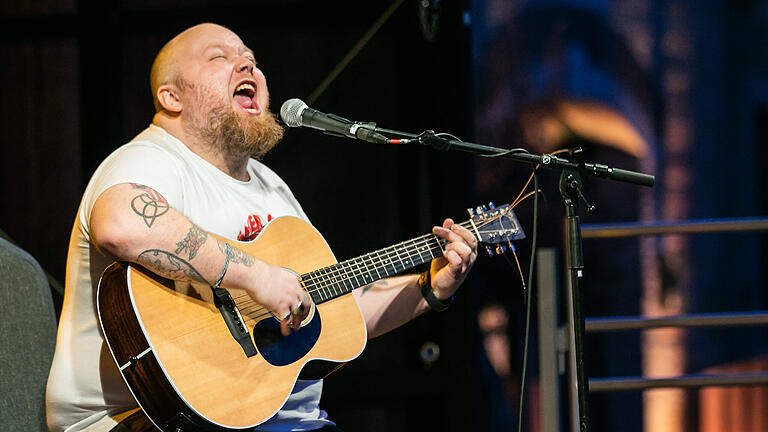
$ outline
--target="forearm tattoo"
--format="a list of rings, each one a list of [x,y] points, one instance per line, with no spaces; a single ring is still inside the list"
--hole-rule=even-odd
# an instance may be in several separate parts
[[[132,183],[132,188],[137,189],[144,190],[145,192],[133,198],[131,205],[132,210],[138,215],[142,217],[146,225],[151,228],[157,218],[168,212],[169,206],[164,197],[159,193],[153,189],[147,186]]]
[[[362,295],[366,294],[369,290],[374,289],[383,288],[387,286],[388,286],[388,282],[385,280],[381,280],[369,284],[365,286],[362,288],[361,295]]]
[[[208,233],[193,224],[184,239],[176,244],[177,248],[175,251],[176,254],[180,254],[185,251],[188,252],[189,258],[191,261],[197,254],[202,245],[207,241]]]
[[[242,264],[247,267],[251,267],[254,263],[254,258],[239,248],[233,247],[231,250],[230,263],[238,264]],[[226,254],[226,243],[221,241],[217,240],[217,245],[219,249],[222,254]]]
[[[174,280],[189,280],[209,285],[211,284],[189,263],[183,259],[169,252],[157,249],[151,249],[145,251],[138,255],[137,263],[162,276]]]

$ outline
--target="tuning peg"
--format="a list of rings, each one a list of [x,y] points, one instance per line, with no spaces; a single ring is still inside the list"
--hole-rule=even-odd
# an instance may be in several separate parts
[[[488,207],[491,209],[494,209],[495,207],[494,203],[492,201],[488,203]]]
[[[467,208],[467,211],[472,219],[475,215],[475,210],[472,208]]]
[[[484,210],[481,206],[477,206],[475,210],[477,214],[483,217],[484,217]]]
[[[496,251],[495,249],[496,254],[500,255],[506,252],[507,248],[506,246],[502,244],[498,244],[496,247]]]
[[[494,254],[494,252],[490,245],[486,245],[486,250],[489,256],[493,256]]]

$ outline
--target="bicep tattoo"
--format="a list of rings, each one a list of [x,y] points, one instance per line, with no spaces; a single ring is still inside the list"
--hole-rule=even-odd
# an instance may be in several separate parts
[[[164,197],[158,192],[147,186],[131,183],[132,188],[145,191],[133,198],[131,202],[131,208],[136,214],[142,217],[147,227],[151,228],[157,218],[168,212],[169,206]]]
[[[175,280],[189,280],[209,285],[211,284],[189,263],[183,259],[169,252],[157,249],[152,249],[142,252],[137,258],[137,263],[162,276]]]

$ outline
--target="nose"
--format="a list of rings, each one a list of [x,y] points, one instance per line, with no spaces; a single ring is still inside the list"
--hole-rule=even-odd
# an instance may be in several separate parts
[[[239,72],[245,72],[252,73],[255,67],[254,63],[249,59],[245,58],[241,61],[241,62],[238,68]]]

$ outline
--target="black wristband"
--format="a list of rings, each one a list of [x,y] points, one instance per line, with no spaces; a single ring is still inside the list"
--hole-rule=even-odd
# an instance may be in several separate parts
[[[452,295],[449,299],[441,300],[435,296],[431,286],[431,275],[429,270],[420,275],[418,282],[422,296],[427,302],[430,308],[437,312],[441,312],[447,309],[454,301],[454,297]]]

